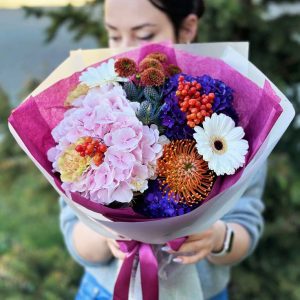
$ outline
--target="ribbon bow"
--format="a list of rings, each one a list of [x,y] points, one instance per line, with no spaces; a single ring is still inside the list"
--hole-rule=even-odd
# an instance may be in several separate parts
[[[151,244],[144,243],[132,240],[133,241],[118,241],[120,248],[122,252],[126,253],[126,257],[123,263],[121,268],[115,285],[114,292],[113,300],[128,300],[129,295],[130,283],[133,265],[137,253],[139,257],[141,276],[141,280],[143,300],[159,300],[159,291],[158,268],[158,263],[153,251]],[[184,242],[186,238],[181,238],[168,242],[167,244],[172,250],[177,251]]]

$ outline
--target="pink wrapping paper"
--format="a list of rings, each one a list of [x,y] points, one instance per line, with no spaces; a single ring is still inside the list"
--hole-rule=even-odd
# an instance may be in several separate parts
[[[219,59],[197,56],[163,45],[156,44],[145,46],[114,57],[129,57],[139,61],[148,53],[160,51],[167,54],[171,63],[178,64],[185,73],[196,76],[207,75],[220,80],[235,90],[234,99],[234,104],[240,119],[239,125],[243,127],[249,144],[249,151],[246,162],[246,166],[253,158],[282,112],[279,98],[272,89],[270,84],[266,82],[264,88],[260,88],[253,82]],[[59,81],[35,97],[31,97],[14,110],[9,118],[10,123],[32,155],[52,178],[53,177],[58,188],[62,191],[59,175],[52,173],[52,167],[47,158],[47,151],[56,144],[51,135],[51,130],[62,120],[65,111],[64,102],[70,90],[76,87],[79,82],[80,73],[76,72],[71,76]],[[72,195],[72,200],[77,203],[114,221],[133,222],[151,220],[135,213],[131,208],[113,209],[92,202],[76,193]],[[239,179],[245,168],[241,168],[236,174],[231,176],[219,177],[206,201],[229,188]]]

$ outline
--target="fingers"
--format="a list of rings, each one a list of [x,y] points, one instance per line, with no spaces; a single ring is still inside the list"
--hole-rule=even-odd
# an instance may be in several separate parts
[[[179,256],[174,259],[175,262],[183,264],[194,264],[198,262],[208,256],[210,253],[209,249],[204,249],[200,251],[191,256]]]
[[[188,242],[200,240],[208,238],[213,235],[213,231],[212,229],[208,229],[208,230],[202,232],[198,234],[190,235],[185,242]]]
[[[211,244],[211,240],[209,239],[203,239],[205,240],[200,240],[189,242],[185,242],[176,253],[180,254],[181,253],[193,253],[198,252],[204,249],[209,249],[210,251],[212,246]]]
[[[118,249],[119,249],[119,245],[117,241],[113,239],[110,239],[110,242]]]
[[[124,260],[126,256],[126,254],[122,252],[119,248],[119,246],[117,242],[115,240],[111,239],[107,239],[107,243],[114,257],[115,257],[119,259]]]
[[[212,230],[206,230],[208,231],[202,232],[202,233],[189,236],[179,249],[176,251],[174,251],[167,246],[163,247],[162,250],[167,252],[171,254],[175,253],[186,252],[195,252],[200,250],[203,248],[210,246],[212,239]]]
[[[187,240],[182,244],[178,251],[173,251],[169,249],[164,247],[167,252],[176,256],[174,259],[175,262],[183,264],[191,264],[196,263],[203,259],[210,254],[213,248],[213,231],[210,229],[206,231],[199,234],[189,236]]]

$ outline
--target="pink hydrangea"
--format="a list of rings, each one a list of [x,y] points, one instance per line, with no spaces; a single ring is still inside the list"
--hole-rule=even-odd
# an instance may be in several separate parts
[[[159,140],[159,132],[156,126],[144,126],[135,115],[135,104],[128,101],[125,93],[121,86],[106,86],[90,89],[85,97],[81,97],[73,102],[74,107],[66,112],[64,118],[52,131],[52,135],[57,145],[48,151],[48,158],[53,164],[54,171],[59,172],[58,160],[70,145],[76,144],[80,138],[87,137],[103,141],[108,148],[105,154],[103,162],[97,167],[92,159],[90,165],[75,182],[63,182],[63,187],[67,194],[71,192],[77,192],[94,202],[105,204],[109,204],[114,201],[126,203],[131,202],[134,191],[144,192],[148,186],[148,179],[153,176],[157,159],[162,155],[162,146]]]

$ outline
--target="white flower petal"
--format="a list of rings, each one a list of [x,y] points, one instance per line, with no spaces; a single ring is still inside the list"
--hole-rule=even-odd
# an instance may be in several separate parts
[[[230,133],[235,128],[235,124],[233,120],[229,117],[223,114],[221,114],[222,118],[221,120],[220,129],[222,133],[224,136]]]
[[[226,133],[224,131],[224,134],[228,140],[235,141],[233,140],[238,140],[243,138],[245,134],[243,128],[241,127],[236,127],[232,129],[230,129],[232,130]]]
[[[195,140],[199,143],[201,143],[203,141],[208,141],[208,139],[207,135],[203,129],[200,127],[198,126],[194,128],[196,132],[193,136]]]
[[[85,84],[91,88],[99,86],[102,86],[106,84],[116,84],[119,82],[125,82],[129,80],[127,78],[119,77],[115,71],[114,65],[115,63],[115,59],[111,59],[107,62],[103,62],[100,66],[96,67],[91,67],[84,71],[79,78],[80,82],[84,84]]]
[[[204,122],[203,123],[203,129],[206,135],[211,136],[214,131],[214,123],[213,123],[211,118],[206,117]]]

